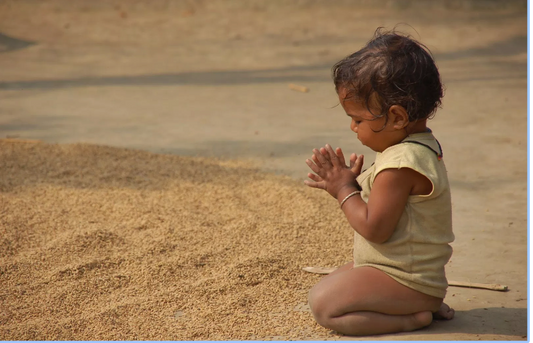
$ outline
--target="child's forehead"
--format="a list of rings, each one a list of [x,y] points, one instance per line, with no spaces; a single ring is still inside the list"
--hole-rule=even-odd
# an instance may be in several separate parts
[[[344,98],[339,95],[339,100],[343,107],[347,112],[347,114],[354,114],[354,115],[362,111],[366,111],[367,107],[365,103],[361,100],[351,97]]]
[[[337,93],[340,99],[344,101],[356,101],[358,97],[357,97],[356,93],[353,89],[346,86],[341,86],[337,89]]]
[[[358,94],[349,88],[345,87],[339,87],[337,91],[340,102],[348,115],[355,115],[356,113],[369,112],[369,114],[374,113],[378,113],[381,111],[381,107],[374,94],[371,94],[370,99],[365,99],[364,97],[358,96]]]
[[[366,102],[364,98],[358,95],[356,91],[348,87],[339,87],[339,89],[337,89],[337,93],[340,101],[343,103],[353,103],[358,105],[363,106],[367,103]]]

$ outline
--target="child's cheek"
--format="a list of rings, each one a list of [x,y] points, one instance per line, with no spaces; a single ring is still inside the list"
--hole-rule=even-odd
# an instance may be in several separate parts
[[[364,145],[366,145],[365,143],[365,139],[364,134],[357,133],[357,137],[360,142]]]

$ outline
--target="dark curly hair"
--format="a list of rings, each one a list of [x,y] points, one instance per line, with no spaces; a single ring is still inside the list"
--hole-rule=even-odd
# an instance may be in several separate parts
[[[346,92],[345,100],[361,101],[375,118],[385,117],[388,121],[387,112],[392,105],[401,105],[408,113],[410,122],[431,117],[441,105],[441,99],[443,95],[443,88],[438,70],[428,48],[410,37],[393,31],[384,32],[382,28],[378,28],[372,38],[365,47],[335,64],[332,69],[333,79],[337,93],[342,87]],[[379,111],[375,113],[371,110]]]

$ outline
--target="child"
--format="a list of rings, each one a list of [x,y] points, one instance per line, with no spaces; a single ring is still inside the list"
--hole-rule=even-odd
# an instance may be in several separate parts
[[[351,129],[362,143],[377,152],[375,163],[362,173],[363,155],[351,154],[349,168],[340,147],[334,150],[328,145],[320,149],[314,149],[312,158],[305,161],[313,172],[307,175],[313,181],[304,181],[308,186],[325,190],[337,200],[348,221],[355,231],[354,262],[343,266],[321,280],[309,293],[309,302],[313,315],[320,325],[346,335],[371,335],[415,330],[429,325],[433,318],[452,319],[455,311],[443,303],[447,286],[444,267],[453,253],[449,243],[453,242],[450,189],[440,147],[426,123],[440,105],[443,92],[438,70],[427,48],[409,37],[393,32],[383,32],[378,28],[374,37],[364,48],[340,61],[333,68],[333,76],[340,103],[351,120]]]

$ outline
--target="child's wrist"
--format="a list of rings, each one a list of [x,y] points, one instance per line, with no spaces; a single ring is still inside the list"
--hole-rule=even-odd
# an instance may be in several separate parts
[[[352,192],[345,197],[344,198],[340,203],[340,208],[342,209],[343,206],[346,201],[352,197],[357,195],[361,193],[361,191],[357,190],[356,190]]]
[[[358,186],[359,185],[349,185],[341,188],[337,193],[336,199],[338,200],[339,204],[350,194],[357,191],[360,191],[360,188],[356,186]]]

